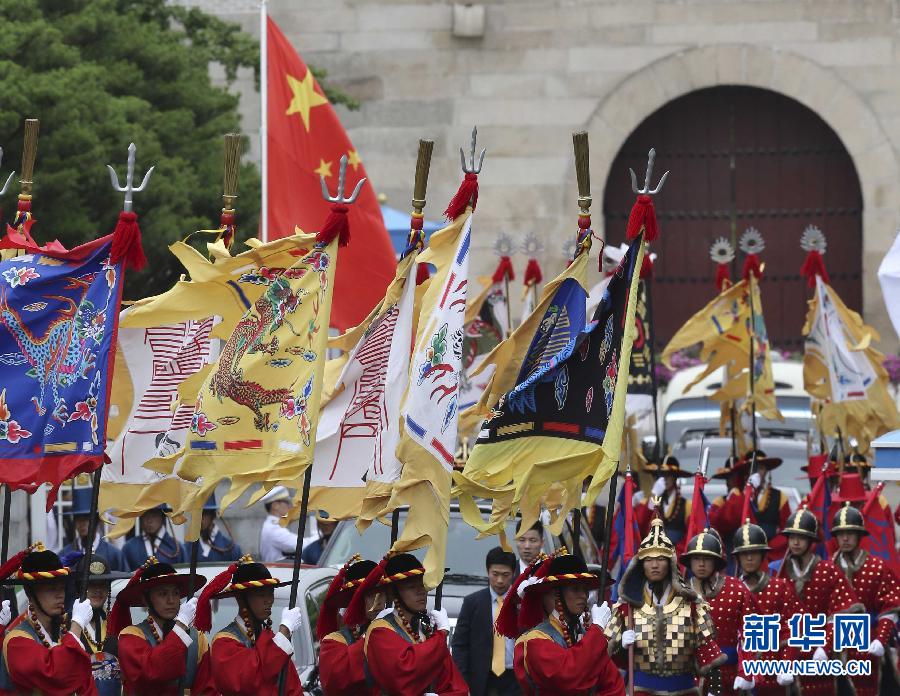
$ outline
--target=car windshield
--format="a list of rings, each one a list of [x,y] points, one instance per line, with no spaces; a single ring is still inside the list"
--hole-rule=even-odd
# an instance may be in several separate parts
[[[686,431],[697,431],[705,429],[713,429],[718,430],[720,417],[720,403],[706,397],[685,397],[672,402],[665,413],[665,439],[667,443],[675,443],[682,439]],[[812,417],[809,398],[801,396],[778,396],[777,405],[784,418],[783,422],[757,417],[757,427],[763,437],[769,435],[790,437],[796,433],[808,433],[812,425]]]
[[[464,522],[460,513],[451,512],[449,524],[446,552],[446,567],[450,568],[449,573],[455,576],[471,576],[482,578],[487,576],[484,563],[488,551],[500,543],[495,535],[476,540],[477,532]],[[352,523],[342,523],[320,560],[320,565],[340,566],[356,552],[365,558],[379,559],[390,546],[390,527],[375,521],[361,536]],[[515,525],[511,520],[507,526],[508,540],[513,541]],[[424,558],[424,549],[413,552],[420,560]],[[404,510],[401,514],[401,530],[406,516]]]

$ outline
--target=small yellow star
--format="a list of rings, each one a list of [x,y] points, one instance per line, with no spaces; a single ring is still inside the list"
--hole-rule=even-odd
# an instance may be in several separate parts
[[[327,98],[314,90],[316,85],[312,72],[308,70],[302,81],[288,74],[286,78],[293,95],[292,100],[286,112],[288,116],[296,113],[301,116],[306,130],[310,130],[310,112],[313,107],[329,104]]]
[[[348,162],[353,168],[355,172],[361,163],[361,160],[356,150],[351,150],[347,152],[348,156]]]
[[[315,173],[322,177],[328,178],[332,176],[331,170],[332,162],[330,161],[326,162],[324,159],[320,159],[320,164],[318,168],[314,170]]]

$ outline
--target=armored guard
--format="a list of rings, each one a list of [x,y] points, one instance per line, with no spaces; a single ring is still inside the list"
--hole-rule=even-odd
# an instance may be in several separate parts
[[[836,565],[846,576],[871,619],[870,637],[871,641],[866,651],[849,650],[846,658],[870,661],[872,667],[870,675],[851,677],[857,696],[877,696],[879,685],[881,660],[896,630],[900,608],[900,583],[895,575],[881,558],[872,555],[860,547],[861,537],[868,535],[863,514],[847,502],[836,514],[832,523],[831,531],[837,541],[838,550],[833,559]]]
[[[388,608],[368,626],[365,637],[364,653],[375,684],[386,693],[398,696],[419,696],[424,693],[433,693],[442,696],[463,696],[468,694],[468,687],[453,661],[447,642],[450,626],[446,611],[440,610],[427,611],[427,591],[423,582],[424,568],[413,554],[403,553],[386,557],[369,574],[354,595],[347,610],[347,620],[352,626],[363,622],[358,618],[365,614],[364,605],[366,596],[375,589],[383,591],[389,603]]]
[[[607,603],[588,609],[589,591],[600,587],[600,578],[589,570],[582,559],[567,554],[563,548],[560,553],[537,564],[524,572],[510,590],[509,594],[520,598],[520,606],[511,601],[505,602],[497,621],[497,631],[509,638],[517,637],[514,655],[515,673],[525,695],[550,694],[561,696],[625,696],[625,687],[621,676],[608,655],[608,642],[603,630],[610,620],[611,612]]]
[[[781,574],[794,583],[794,589],[804,612],[812,615],[825,614],[828,618],[826,625],[826,647],[832,646],[834,628],[832,619],[835,614],[862,611],[862,607],[855,592],[846,577],[832,561],[820,558],[814,549],[820,539],[818,519],[802,505],[789,519],[781,534],[787,538],[788,551]],[[836,690],[835,678],[830,676],[816,677],[804,677],[800,679],[802,696],[832,696]],[[822,647],[816,647],[814,652],[808,651],[800,653],[800,659],[828,660],[828,651]]]
[[[0,572],[0,577],[5,577],[15,571],[15,581],[23,585],[28,602],[25,619],[5,632],[0,667],[0,692],[17,693],[38,693],[53,696],[67,696],[74,693],[94,696],[98,694],[92,675],[91,658],[80,641],[82,632],[94,617],[90,601],[75,601],[70,624],[65,613],[65,592],[69,569],[62,565],[57,555],[38,544],[12,558]]]
[[[618,586],[619,600],[613,608],[612,618],[605,631],[610,641],[610,652],[623,666],[627,665],[628,646],[634,645],[634,682],[636,695],[655,696],[672,696],[682,694],[700,694],[695,682],[696,676],[706,676],[712,669],[725,663],[727,659],[716,642],[712,617],[706,604],[684,581],[678,569],[674,545],[665,534],[662,521],[658,517],[651,522],[650,534],[641,542],[637,553],[626,568]]]
[[[279,677],[284,672],[286,678],[284,694],[288,696],[300,696],[304,693],[292,658],[294,651],[292,635],[301,625],[302,611],[299,607],[282,609],[279,627],[273,631],[271,615],[275,597],[275,589],[290,584],[273,578],[265,565],[254,561],[250,556],[245,556],[212,580],[204,589],[199,598],[195,624],[200,631],[211,630],[211,601],[233,597],[239,606],[238,614],[232,622],[213,637],[210,653],[210,670],[215,693],[225,696],[242,696],[247,695],[274,696],[279,693]]]
[[[109,616],[107,630],[114,633],[118,630],[118,652],[125,692],[137,696],[174,696],[183,694],[186,690],[198,694],[209,688],[211,682],[205,635],[192,628],[198,600],[192,598],[182,605],[181,600],[189,595],[190,586],[197,590],[207,582],[202,575],[178,574],[172,566],[152,558],[132,576],[127,586],[118,593]],[[131,625],[130,607],[145,607],[148,614],[146,619],[135,625]]]
[[[356,555],[343,566],[330,585],[322,606],[316,628],[320,644],[319,668],[322,687],[327,694],[337,696],[376,696],[379,692],[372,679],[366,663],[364,649],[364,636],[369,625],[385,608],[384,596],[377,588],[368,592],[361,605],[364,614],[353,617],[345,616],[342,622],[338,610],[347,607],[367,576],[377,565]],[[350,618],[361,623],[347,623]]]
[[[780,614],[778,650],[753,653],[752,658],[764,660],[788,660],[797,658],[797,651],[788,645],[790,617],[803,611],[790,582],[784,578],[774,577],[764,569],[764,558],[771,549],[764,531],[761,527],[746,521],[735,534],[732,541],[734,555],[738,564],[738,576],[751,593],[757,614]],[[793,683],[794,677],[786,672],[778,675],[754,676],[756,696],[784,696],[786,687]]]
[[[694,590],[709,606],[716,632],[716,640],[721,650],[727,657],[727,661],[710,674],[710,692],[729,696],[752,689],[754,680],[744,673],[738,654],[743,629],[743,617],[754,611],[754,603],[747,587],[739,580],[724,573],[726,562],[721,539],[716,532],[707,529],[689,540],[681,562],[690,568],[692,574],[691,585]]]
[[[679,550],[684,546],[691,509],[691,501],[684,498],[680,493],[678,484],[679,479],[691,476],[689,472],[682,470],[679,462],[674,456],[666,455],[661,464],[649,463],[644,471],[658,476],[651,490],[651,498],[635,506],[635,516],[642,534],[648,533],[651,520],[658,504],[658,513],[662,520],[666,534]]]

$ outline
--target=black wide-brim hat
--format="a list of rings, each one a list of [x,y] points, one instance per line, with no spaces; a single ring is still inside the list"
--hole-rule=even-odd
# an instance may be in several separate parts
[[[324,603],[331,607],[341,608],[348,606],[356,590],[363,582],[370,572],[376,568],[377,564],[370,560],[358,560],[351,563],[344,574],[340,579],[340,587],[330,588]]]
[[[752,466],[754,452],[756,456],[755,461],[757,466],[761,465],[765,466],[768,470],[773,470],[782,464],[783,460],[780,458],[768,456],[763,450],[756,449],[758,450],[747,452],[744,458],[748,465]]]
[[[169,563],[157,562],[144,567],[138,580],[130,583],[117,594],[116,603],[129,607],[141,607],[145,605],[145,597],[147,593],[156,588],[168,585],[176,585],[182,598],[187,597],[192,589],[196,592],[206,584],[207,580],[203,575],[196,573],[179,573]]]
[[[109,582],[120,579],[127,579],[131,577],[131,573],[116,571],[111,571],[109,563],[105,557],[94,553],[91,557],[88,575],[88,583],[105,582]],[[84,571],[84,563],[86,559],[82,558],[79,562],[74,572],[77,575],[81,575]]]
[[[40,550],[33,550],[23,557],[20,565],[15,575],[9,580],[10,584],[32,585],[42,583],[58,581],[65,578],[70,574],[70,570],[63,565],[58,555],[54,552],[41,547]]]
[[[726,459],[725,466],[719,468],[710,478],[713,479],[726,479],[735,474],[742,474],[746,473],[750,465],[748,461],[730,456]]]
[[[589,589],[595,589],[600,587],[600,578],[597,574],[590,572],[584,560],[576,556],[568,554],[554,556],[547,564],[546,571],[542,567],[539,571],[541,581],[527,586],[524,591],[526,595],[542,592],[564,586],[578,585],[585,586]]]
[[[272,577],[270,571],[264,564],[256,562],[240,563],[233,574],[231,582],[222,591],[212,595],[212,599],[220,599],[235,596],[243,592],[261,589],[284,587],[290,585],[290,581],[280,581]]]
[[[643,471],[654,474],[658,476],[671,475],[679,478],[692,476],[692,474],[680,468],[680,463],[673,455],[666,455],[661,463],[651,462],[647,463],[643,469]]]
[[[407,553],[400,553],[389,558],[384,569],[384,574],[378,582],[378,586],[382,586],[402,581],[411,578],[424,576],[425,569],[420,561],[413,554]]]

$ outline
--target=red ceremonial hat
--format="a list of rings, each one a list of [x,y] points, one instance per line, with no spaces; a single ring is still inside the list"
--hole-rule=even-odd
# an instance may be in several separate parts
[[[394,554],[390,551],[378,565],[373,568],[356,590],[344,614],[344,624],[350,626],[358,626],[366,623],[365,597],[371,590],[410,578],[424,575],[425,570],[421,563],[413,554],[407,553]]]
[[[808,460],[808,464],[801,467],[802,471],[806,472],[809,479],[814,480],[824,475],[831,477],[838,476],[832,462],[828,461],[828,454],[821,454],[819,455],[811,455]]]
[[[499,634],[515,640],[521,634],[519,616],[519,605],[522,599],[519,593],[519,589],[526,580],[533,577],[547,558],[542,552],[538,557],[529,564],[526,568],[512,583],[495,621],[495,628]],[[541,614],[536,622],[531,624],[539,623],[543,619]]]
[[[338,630],[339,626],[339,609],[347,607],[351,601],[356,591],[363,583],[370,572],[376,568],[376,564],[372,561],[362,559],[359,554],[354,554],[344,565],[333,579],[326,593],[319,616],[316,627],[317,636],[320,641],[326,636]]]
[[[836,493],[833,497],[833,502],[841,504],[845,502],[862,502],[866,500],[867,496],[867,492],[859,473],[846,473],[841,475],[838,489]]]

